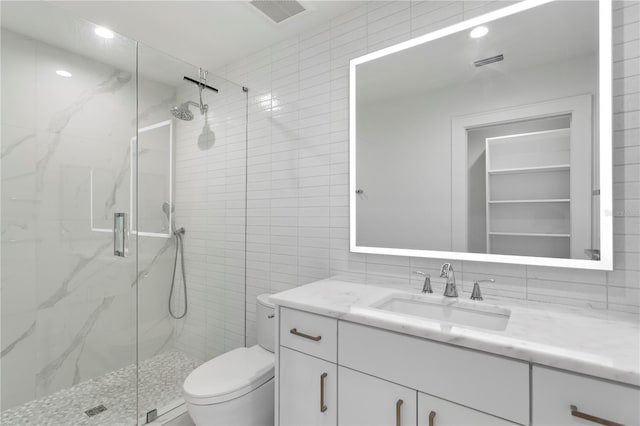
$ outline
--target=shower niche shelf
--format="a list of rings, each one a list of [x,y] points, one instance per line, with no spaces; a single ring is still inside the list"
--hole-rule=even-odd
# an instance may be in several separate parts
[[[486,138],[486,206],[487,252],[494,254],[511,254],[567,258],[571,255],[570,138],[570,128]]]

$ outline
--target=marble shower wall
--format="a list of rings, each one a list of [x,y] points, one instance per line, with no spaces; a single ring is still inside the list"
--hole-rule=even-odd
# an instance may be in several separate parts
[[[217,74],[250,87],[249,105],[247,279],[248,344],[255,342],[255,295],[264,292],[277,292],[337,274],[405,289],[419,289],[422,279],[412,277],[412,269],[424,269],[435,277],[443,260],[349,253],[348,194],[348,65],[350,59],[508,5],[507,1],[371,1],[318,28],[314,28],[217,70]],[[495,277],[496,283],[483,289],[485,293],[505,297],[640,313],[640,105],[638,101],[640,89],[640,6],[637,1],[616,2],[614,6],[613,57],[614,117],[614,232],[615,268],[613,272],[591,271],[471,262],[453,262],[467,298],[474,278]],[[440,279],[433,279],[435,290],[440,292],[444,284]]]
[[[129,258],[114,257],[111,230],[114,211],[129,211],[131,138],[136,134],[136,109],[135,42],[117,37],[118,51],[131,67],[120,69],[3,29],[2,36],[2,237],[1,323],[2,410],[136,362],[135,337],[136,288],[135,237],[131,237]],[[167,267],[172,239],[141,237],[140,242],[140,297],[157,297],[159,301],[141,315],[141,331],[154,330],[153,340],[142,342],[141,359],[170,346],[172,327],[166,316]],[[168,86],[140,78],[140,113],[148,125],[166,117],[166,108],[176,93]],[[54,73],[58,68],[73,72],[73,78],[63,78]],[[164,109],[162,117],[155,112]],[[135,387],[135,375],[130,384]]]
[[[189,311],[184,319],[176,321],[176,348],[202,360],[207,360],[230,350],[244,345],[245,267],[245,213],[247,97],[241,86],[210,75],[209,84],[219,89],[218,94],[204,90],[204,102],[210,104],[206,120],[193,108],[195,119],[190,122],[176,120],[176,226],[186,228],[184,253],[188,288]],[[192,85],[185,85],[177,92],[180,99],[197,99],[197,89]],[[175,305],[181,306],[178,297]],[[202,132],[208,128],[211,132]]]

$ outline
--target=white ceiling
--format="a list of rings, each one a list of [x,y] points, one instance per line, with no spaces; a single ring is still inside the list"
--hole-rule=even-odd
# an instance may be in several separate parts
[[[328,22],[332,19],[364,3],[360,1],[299,1],[307,10],[280,23],[275,23],[246,1],[156,1],[54,1],[76,15],[100,25],[106,26],[119,33],[174,56],[194,65],[213,70],[263,49],[271,45]]]
[[[307,10],[280,23],[276,24],[245,0],[241,1],[37,1],[14,1],[0,0],[2,28],[12,31],[79,55],[132,72],[136,69],[134,39],[142,43],[138,50],[138,70],[143,77],[177,87],[182,83],[182,76],[198,77],[198,66],[214,72],[220,67],[305,31],[327,24],[334,18],[362,4],[360,1],[301,1]],[[117,33],[115,38],[108,40],[95,36],[96,24],[110,28]],[[217,76],[209,74],[211,84],[217,84]]]
[[[558,62],[571,58],[598,54],[598,3],[591,1],[568,1],[551,3],[488,23],[489,33],[480,39],[471,39],[467,30],[365,63],[357,67],[357,91],[358,101],[368,102],[396,96],[455,85],[481,78],[508,74],[519,70]],[[477,68],[473,65],[474,61],[498,55],[504,54],[504,61]]]

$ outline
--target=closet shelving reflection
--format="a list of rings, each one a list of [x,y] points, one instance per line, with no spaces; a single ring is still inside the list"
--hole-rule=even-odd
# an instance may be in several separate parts
[[[570,253],[571,234],[570,213],[571,206],[570,193],[570,129],[565,128],[487,138],[486,147],[487,252],[495,254],[510,254],[553,257],[569,257]]]

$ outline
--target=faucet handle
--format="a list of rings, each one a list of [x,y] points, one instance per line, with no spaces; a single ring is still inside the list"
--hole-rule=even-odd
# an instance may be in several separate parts
[[[416,270],[412,273],[425,277],[424,283],[423,284],[422,293],[433,293],[432,286],[431,288],[431,283],[430,274],[428,274],[422,271]]]
[[[475,279],[474,284],[471,296],[471,300],[477,300],[482,301],[483,299],[480,288],[479,283],[484,282],[491,282],[491,283],[495,282],[495,279],[491,278],[490,279],[476,280]]]

